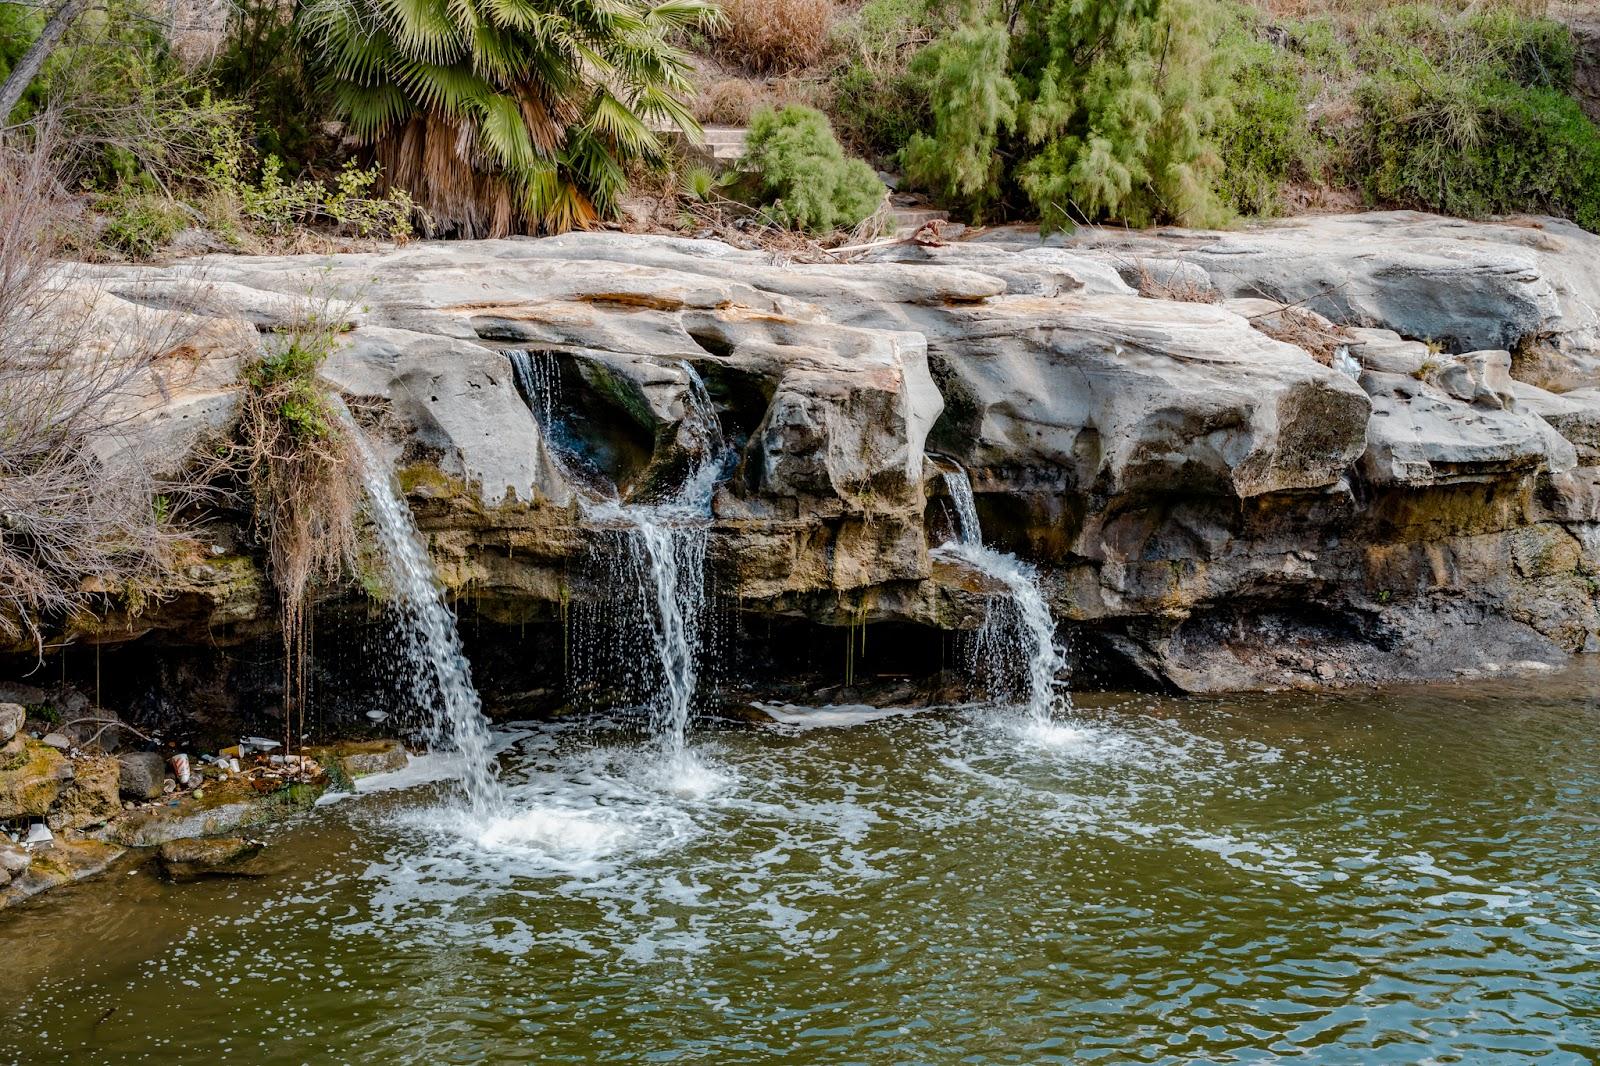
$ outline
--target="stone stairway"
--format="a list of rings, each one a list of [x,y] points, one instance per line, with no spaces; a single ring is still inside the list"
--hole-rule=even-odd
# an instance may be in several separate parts
[[[742,126],[709,125],[704,127],[705,143],[704,150],[714,162],[726,164],[736,163],[744,156],[747,128]]]

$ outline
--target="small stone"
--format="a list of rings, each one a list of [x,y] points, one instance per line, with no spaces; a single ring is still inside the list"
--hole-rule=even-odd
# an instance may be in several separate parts
[[[22,706],[14,703],[0,703],[0,745],[6,744],[20,731],[26,719],[26,711]]]
[[[1326,662],[1321,662],[1315,668],[1315,672],[1318,678],[1325,680],[1331,679],[1335,676],[1336,671],[1333,665]]]
[[[61,751],[67,751],[71,746],[71,741],[67,736],[59,732],[52,732],[43,737],[42,742],[46,745]]]

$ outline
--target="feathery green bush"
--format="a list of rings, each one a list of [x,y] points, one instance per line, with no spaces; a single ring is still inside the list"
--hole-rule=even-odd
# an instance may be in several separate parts
[[[1047,0],[1015,13],[996,5],[981,9],[917,57],[914,67],[931,86],[932,131],[913,138],[903,154],[908,177],[981,214],[989,204],[1023,194],[1046,228],[1059,228],[1079,222],[1114,219],[1140,225],[1164,219],[1200,225],[1223,221],[1228,211],[1215,189],[1221,163],[1212,137],[1227,110],[1227,60],[1212,47],[1217,6],[1209,0]]]
[[[814,109],[793,104],[777,111],[763,109],[751,118],[742,165],[753,200],[776,223],[816,234],[857,226],[875,212],[883,201],[886,189],[866,162],[847,158],[825,115]]]

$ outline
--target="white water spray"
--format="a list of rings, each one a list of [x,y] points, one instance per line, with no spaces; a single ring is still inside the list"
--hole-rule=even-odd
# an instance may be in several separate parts
[[[503,800],[489,727],[464,654],[454,616],[440,594],[426,549],[409,509],[395,487],[388,468],[352,419],[347,422],[360,454],[363,479],[374,520],[391,572],[407,681],[417,707],[428,711],[429,742],[435,747],[454,746],[463,760],[463,784],[474,815],[481,817],[500,809]]]
[[[958,558],[1007,587],[1010,602],[1000,609],[991,603],[979,636],[980,654],[1005,663],[1019,647],[1025,660],[1029,717],[1036,726],[1049,726],[1055,706],[1065,698],[1057,692],[1057,677],[1067,669],[1065,654],[1055,640],[1055,622],[1040,588],[1037,569],[1012,555],[984,546],[971,485],[965,471],[958,468],[943,474],[956,515],[957,539],[938,548],[938,552]]]

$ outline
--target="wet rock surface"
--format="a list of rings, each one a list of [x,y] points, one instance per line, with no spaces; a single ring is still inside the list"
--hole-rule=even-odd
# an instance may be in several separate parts
[[[183,377],[166,380],[121,432],[145,453],[171,461],[230,417],[240,351],[299,314],[308,270],[347,295],[344,342],[325,372],[390,450],[442,580],[491,625],[559,624],[573,605],[605,596],[583,578],[599,537],[584,509],[605,493],[646,501],[696,463],[711,439],[697,413],[703,388],[730,454],[714,499],[712,557],[719,595],[762,624],[973,629],[986,591],[929,556],[951,527],[938,469],[956,461],[970,473],[987,540],[1041,567],[1041,584],[1083,658],[1161,686],[1207,691],[1482,675],[1552,663],[1600,643],[1600,402],[1600,239],[1552,219],[1485,224],[1390,212],[1310,217],[1230,232],[1081,230],[1065,240],[1002,230],[961,245],[887,247],[854,264],[801,265],[711,242],[605,234],[409,246],[387,252],[327,257],[213,257],[166,267],[91,267],[110,302],[194,315],[206,327]],[[253,639],[272,628],[257,562],[220,538],[217,554],[185,571],[166,600],[120,625],[182,648]],[[1323,315],[1338,351],[1314,353],[1261,328],[1291,305]],[[1188,300],[1141,297],[1128,282],[1153,273],[1182,280]],[[546,368],[538,382],[519,382],[509,352],[526,351]]]
[[[172,799],[126,813],[108,826],[104,834],[109,841],[128,847],[154,847],[183,839],[219,836],[278,821],[312,806],[325,788],[325,783],[276,784],[238,778],[207,785],[203,790],[175,795]]]
[[[260,855],[262,844],[238,837],[188,838],[164,842],[157,850],[157,860],[163,872],[174,880],[190,880],[206,877],[262,876],[266,872],[260,864],[252,862]]]

